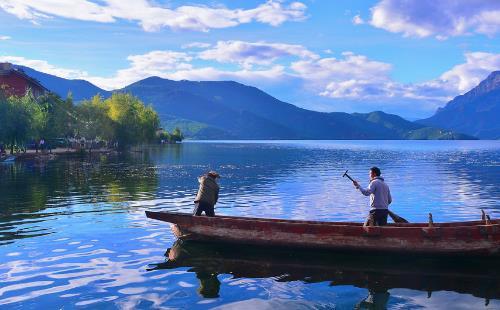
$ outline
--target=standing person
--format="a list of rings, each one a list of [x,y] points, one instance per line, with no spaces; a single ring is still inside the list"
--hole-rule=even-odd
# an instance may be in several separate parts
[[[211,171],[207,174],[199,177],[198,180],[200,184],[198,192],[195,201],[195,207],[192,215],[199,216],[204,211],[207,216],[215,216],[214,207],[218,200],[219,190],[220,187],[217,183],[217,181],[220,177],[218,173],[214,171]]]
[[[42,152],[43,153],[45,149],[45,140],[46,139],[42,138],[39,143],[40,145],[40,149]]]
[[[376,226],[382,226],[387,224],[387,217],[389,213],[388,207],[392,200],[390,190],[388,186],[382,177],[380,177],[381,173],[380,169],[377,167],[373,167],[369,169],[370,182],[367,189],[363,189],[357,181],[353,181],[353,185],[365,196],[370,196],[370,218],[372,215]]]

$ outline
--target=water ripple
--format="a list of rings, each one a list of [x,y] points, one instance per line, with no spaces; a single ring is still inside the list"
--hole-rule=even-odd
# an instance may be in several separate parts
[[[393,194],[394,201],[392,209],[412,221],[426,221],[428,212],[433,212],[435,222],[480,219],[482,208],[496,219],[500,216],[500,143],[496,141],[443,142],[373,141],[256,141],[236,143],[222,142],[187,143],[116,158],[110,157],[87,159],[58,159],[43,166],[23,162],[0,169],[0,305],[19,308],[46,305],[52,308],[76,307],[107,308],[199,308],[214,307],[234,309],[242,307],[352,308],[367,295],[367,290],[350,285],[337,286],[322,282],[289,281],[286,271],[267,278],[238,278],[228,274],[208,277],[208,287],[203,287],[205,279],[188,267],[180,267],[172,270],[148,271],[149,266],[163,261],[165,249],[173,244],[174,238],[167,224],[145,219],[144,210],[161,210],[191,213],[198,185],[195,178],[211,168],[221,172],[221,191],[216,213],[231,215],[334,221],[363,221],[368,211],[368,199],[359,194],[342,175],[346,169],[366,186],[368,167],[375,165],[380,166]],[[391,308],[432,307],[434,301],[421,298],[421,292],[412,290],[391,292]],[[469,294],[442,292],[438,300],[457,300],[472,307],[478,305],[478,299]],[[200,292],[218,282],[222,289],[219,297],[204,299]],[[499,307],[498,300],[493,300],[491,306]]]

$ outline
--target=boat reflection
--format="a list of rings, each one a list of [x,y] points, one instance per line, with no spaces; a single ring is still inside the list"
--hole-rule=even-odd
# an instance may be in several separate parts
[[[152,266],[150,270],[169,269],[188,267],[190,272],[195,272],[200,284],[198,291],[205,298],[219,297],[220,283],[216,275],[223,274],[230,274],[235,278],[272,278],[276,281],[284,282],[291,281],[301,281],[311,283],[329,281],[331,286],[348,285],[368,289],[368,296],[356,305],[361,309],[375,309],[384,308],[389,298],[389,289],[403,288],[427,292],[430,299],[434,291],[452,291],[463,294],[468,294],[485,299],[487,305],[490,299],[500,299],[500,272],[497,259],[456,257],[452,258],[442,257],[438,258],[407,256],[397,256],[345,253],[290,249],[280,249],[188,241],[178,241],[165,252],[166,261]]]

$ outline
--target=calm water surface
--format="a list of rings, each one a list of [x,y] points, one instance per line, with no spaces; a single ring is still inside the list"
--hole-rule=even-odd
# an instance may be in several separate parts
[[[366,185],[369,166],[380,166],[393,195],[392,209],[412,222],[427,221],[427,213],[432,212],[435,221],[479,220],[482,209],[495,218],[500,218],[500,141],[259,141],[233,142],[189,142],[178,145],[153,148],[124,156],[102,156],[0,165],[0,308],[17,309],[89,308],[130,309],[144,308],[225,309],[375,309],[379,308],[480,309],[500,309],[500,279],[497,261],[459,263],[408,258],[374,257],[329,253],[309,253],[185,243],[176,243],[168,224],[146,219],[144,210],[161,210],[190,212],[198,185],[195,177],[213,168],[222,174],[220,200],[216,210],[218,214],[310,220],[363,221],[368,211],[368,198],[360,195],[342,175],[345,170]],[[169,247],[170,261],[163,255]]]

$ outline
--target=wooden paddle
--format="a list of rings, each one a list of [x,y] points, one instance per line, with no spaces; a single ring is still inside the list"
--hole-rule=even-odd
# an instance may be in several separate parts
[[[394,222],[397,223],[409,223],[409,221],[408,221],[402,217],[389,210],[388,209],[389,215]],[[353,182],[355,182],[353,178],[348,174],[348,170],[347,169],[343,175],[343,177],[349,177],[347,178]]]
[[[389,212],[388,210],[389,215],[394,222],[397,223],[409,223],[409,221],[408,221],[402,217],[399,216],[393,212],[389,210]]]

